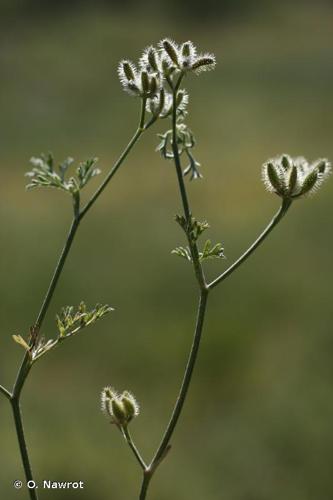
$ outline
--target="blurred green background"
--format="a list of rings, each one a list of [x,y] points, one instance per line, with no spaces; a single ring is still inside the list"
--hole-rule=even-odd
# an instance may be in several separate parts
[[[278,200],[263,190],[259,166],[269,157],[284,152],[314,159],[322,155],[333,159],[332,133],[333,129],[333,2],[299,0],[287,2],[260,1],[150,2],[59,2],[1,0],[0,7],[1,247],[0,270],[1,301],[0,382],[11,387],[23,351],[11,341],[12,333],[25,335],[35,319],[71,219],[70,199],[57,190],[26,192],[24,174],[31,156],[50,149],[59,161],[70,154],[79,161],[96,154],[106,173],[136,128],[140,102],[122,92],[117,76],[117,63],[123,56],[136,60],[144,47],[168,35],[180,42],[192,39],[201,50],[215,52],[218,64],[215,72],[186,80],[191,105],[188,121],[198,140],[196,155],[202,165],[203,181],[187,184],[195,215],[211,222],[210,238],[224,243],[227,261],[207,263],[207,272],[212,278],[234,260],[257,235],[278,208]],[[151,500],[331,500],[333,496],[332,468],[333,452],[332,221],[332,184],[326,184],[315,198],[295,203],[289,215],[256,254],[211,296],[202,348],[185,411],[173,439],[173,450],[152,482]],[[44,359],[34,369],[25,388],[23,399],[27,439],[37,480],[85,480],[84,491],[43,491],[40,499],[124,500],[137,498],[141,478],[137,465],[115,428],[110,426],[99,410],[99,393],[104,385],[130,389],[140,401],[143,411],[131,428],[138,444],[148,459],[156,448],[176,397],[193,331],[197,293],[191,268],[169,251],[185,241],[172,216],[181,210],[174,169],[155,152],[156,134],[168,125],[162,121],[144,137],[82,225],[45,323],[45,336],[55,335],[54,315],[66,304],[108,302],[117,309],[111,316]],[[12,481],[23,476],[8,403],[0,399],[0,492],[6,500],[27,499],[26,492],[13,490]]]

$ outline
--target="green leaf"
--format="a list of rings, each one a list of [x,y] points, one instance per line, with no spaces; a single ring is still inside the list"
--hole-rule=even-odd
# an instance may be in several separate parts
[[[98,159],[94,158],[89,159],[84,162],[80,163],[76,170],[76,176],[70,176],[67,180],[67,176],[71,166],[74,162],[73,158],[68,157],[58,165],[57,169],[54,168],[54,161],[53,156],[49,153],[47,156],[43,154],[38,157],[32,157],[30,161],[32,168],[26,175],[30,178],[30,181],[26,187],[30,189],[37,187],[50,187],[60,189],[70,193],[73,195],[82,189],[90,180],[101,172],[96,166]]]
[[[97,304],[92,310],[88,311],[84,302],[81,302],[76,312],[72,306],[67,306],[63,308],[61,312],[56,318],[57,325],[59,333],[59,340],[63,340],[65,338],[75,334],[82,329],[93,324],[114,309],[107,305]]]
[[[199,252],[199,257],[200,261],[207,260],[205,259],[221,258],[225,258],[224,253],[224,249],[221,243],[216,243],[213,247],[210,240],[207,240],[204,245],[202,252]]]
[[[192,259],[191,255],[190,250],[188,247],[184,248],[185,247],[177,247],[171,251],[171,253],[183,258],[187,260],[187,261],[191,261]]]

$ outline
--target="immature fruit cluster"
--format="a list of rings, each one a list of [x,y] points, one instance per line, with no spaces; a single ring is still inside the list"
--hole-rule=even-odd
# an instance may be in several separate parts
[[[156,117],[164,118],[170,115],[172,110],[172,96],[169,90],[174,78],[192,71],[197,74],[203,71],[214,69],[216,64],[215,57],[211,54],[198,54],[195,46],[189,41],[179,45],[167,38],[159,42],[158,47],[150,46],[146,48],[141,57],[137,66],[128,60],[122,60],[119,65],[118,69],[118,73],[124,90],[133,96],[137,96],[147,100],[146,109]],[[177,109],[183,113],[188,103],[188,95],[185,90],[178,90],[177,95]]]
[[[269,160],[263,165],[262,172],[262,177],[267,189],[283,198],[294,199],[315,193],[324,181],[331,173],[331,165],[327,159],[319,159],[310,164],[304,157],[299,157],[293,158],[285,154]]]
[[[126,427],[131,420],[139,415],[139,406],[133,395],[127,391],[125,391],[119,394],[111,387],[107,387],[103,389],[101,397],[102,409],[106,416],[110,417],[112,423],[116,424],[119,427]]]

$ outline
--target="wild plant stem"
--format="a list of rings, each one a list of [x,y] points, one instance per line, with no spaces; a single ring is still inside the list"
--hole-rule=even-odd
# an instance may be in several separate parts
[[[202,266],[199,258],[199,254],[196,242],[191,237],[191,233],[190,229],[192,216],[186,190],[180,158],[177,142],[177,107],[176,102],[178,89],[181,81],[181,76],[177,82],[173,90],[172,132],[172,143],[173,155],[184,214],[188,226],[187,236],[191,254],[194,270],[200,291],[200,296],[195,330],[193,340],[183,378],[179,393],[170,419],[160,444],[149,466],[144,471],[139,500],[145,500],[151,479],[156,469],[164,458],[170,448],[170,442],[178,422],[187,396],[199,350],[202,334],[209,290],[207,286]]]
[[[81,211],[75,210],[74,217],[66,241],[57,264],[47,291],[43,301],[35,323],[34,328],[39,336],[42,325],[55,291],[60,277],[80,223],[83,218],[99,197],[124,161],[144,131],[145,129],[145,111],[146,101],[142,98],[142,103],[139,124],[137,129],[133,137],[100,186]],[[31,466],[29,460],[28,450],[25,439],[23,428],[22,418],[20,410],[20,398],[23,387],[31,367],[30,352],[26,352],[18,371],[12,394],[0,385],[0,390],[11,402],[22,461],[27,481],[33,480]],[[35,490],[29,489],[31,500],[37,500],[37,494]]]
[[[0,386],[0,392],[8,399],[10,399],[12,395],[11,394],[6,388],[1,385]]]
[[[227,278],[229,276],[251,255],[266,238],[274,228],[281,220],[287,212],[291,205],[292,201],[289,199],[283,199],[282,203],[278,211],[275,215],[271,221],[264,230],[255,241],[234,263],[207,286],[210,289],[212,289]]]
[[[147,466],[140,453],[135,445],[127,426],[125,426],[121,428],[122,433],[126,441],[130,447],[138,462],[141,468],[145,471],[147,468]]]
[[[21,456],[26,478],[26,482],[33,481],[33,476],[29,459],[27,446],[26,444],[23,426],[22,417],[19,400],[16,398],[12,398],[11,403],[15,424]],[[31,500],[38,500],[38,496],[36,488],[28,488],[29,495]]]

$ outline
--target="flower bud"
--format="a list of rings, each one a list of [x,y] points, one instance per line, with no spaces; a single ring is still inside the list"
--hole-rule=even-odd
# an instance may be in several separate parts
[[[149,93],[150,89],[150,84],[148,75],[147,71],[142,71],[141,74],[141,83],[142,93],[146,95]]]
[[[161,48],[163,48],[169,57],[172,62],[177,66],[179,66],[179,62],[178,49],[177,45],[172,40],[168,39],[165,39],[160,42]]]
[[[321,159],[317,160],[311,164],[303,157],[292,158],[288,155],[282,155],[282,156],[274,158],[264,164],[262,172],[264,182],[268,190],[275,193],[284,198],[291,199],[299,198],[303,196],[312,194],[316,191],[331,172],[331,166],[327,159]]]
[[[215,68],[216,62],[214,55],[206,54],[198,57],[195,61],[192,66],[192,69],[198,74],[203,71],[209,71]]]
[[[133,395],[127,391],[125,391],[120,395],[111,388],[107,387],[103,389],[101,397],[102,405],[102,410],[106,416],[110,417],[112,423],[116,424],[119,427],[123,427],[127,425],[133,418],[139,415],[139,406],[135,399]]]

